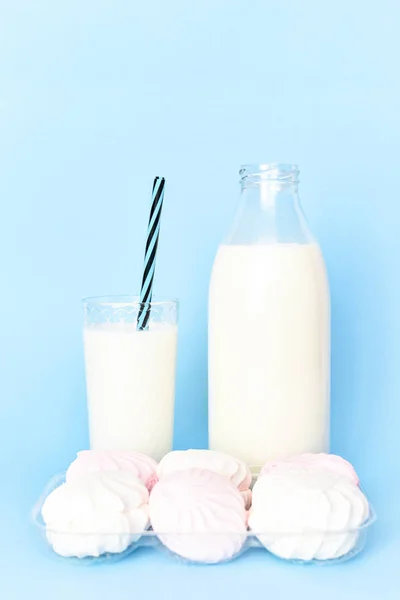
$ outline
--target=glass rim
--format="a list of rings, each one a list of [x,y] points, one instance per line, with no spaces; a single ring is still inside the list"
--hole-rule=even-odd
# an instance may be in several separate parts
[[[111,295],[91,296],[83,298],[82,301],[83,306],[97,306],[95,305],[104,306],[116,307],[127,306],[140,306],[141,304],[139,295],[128,295]],[[152,307],[162,306],[161,307],[173,306],[179,307],[179,300],[176,298],[166,298],[155,296],[155,299],[150,302],[143,303]]]

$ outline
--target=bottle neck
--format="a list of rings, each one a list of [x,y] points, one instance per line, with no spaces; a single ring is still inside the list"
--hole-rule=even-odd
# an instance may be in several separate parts
[[[252,182],[246,181],[241,183],[241,195],[242,203],[249,205],[249,208],[257,209],[261,212],[266,211],[282,209],[284,204],[288,210],[291,206],[293,209],[300,208],[300,204],[298,194],[298,186],[297,182],[283,182],[272,180],[266,180],[260,179]]]
[[[301,244],[310,243],[312,239],[299,200],[298,191],[297,168],[290,165],[260,165],[256,166],[243,167],[240,172],[242,176],[241,183],[241,201],[233,225],[225,243],[243,245],[277,243],[296,243]]]

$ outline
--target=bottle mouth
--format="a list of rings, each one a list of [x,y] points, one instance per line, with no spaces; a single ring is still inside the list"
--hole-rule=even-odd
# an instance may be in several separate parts
[[[260,164],[246,164],[241,166],[239,172],[242,184],[246,184],[246,181],[255,183],[259,181],[276,181],[284,183],[297,183],[298,181],[299,170],[297,165],[293,164],[271,163],[262,163]]]

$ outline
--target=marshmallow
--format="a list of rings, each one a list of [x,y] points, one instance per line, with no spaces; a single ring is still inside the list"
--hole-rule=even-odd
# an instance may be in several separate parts
[[[347,477],[357,485],[359,484],[359,478],[353,466],[347,461],[341,457],[336,455],[323,453],[316,454],[308,453],[294,456],[281,460],[267,462],[260,471],[260,476],[277,469],[281,470],[301,467],[307,469],[314,469],[315,466],[335,473],[339,476]]]
[[[174,553],[189,560],[205,563],[215,563],[233,558],[242,548],[245,542],[247,526],[246,519],[247,515],[241,493],[227,477],[211,471],[194,468],[183,471],[174,471],[164,475],[154,487],[150,496],[149,504],[151,524],[162,543]]]
[[[99,471],[127,471],[131,472],[142,481],[150,491],[157,479],[156,473],[157,463],[151,458],[144,454],[138,452],[118,451],[85,450],[78,452],[77,457],[71,464],[66,473],[66,480],[69,482],[83,475]]]
[[[354,480],[354,476],[349,476],[350,470],[343,475],[336,470],[299,462],[297,467],[292,463],[289,468],[277,466],[264,472],[253,486],[252,505],[249,516],[249,526],[265,547],[271,552],[285,559],[322,560],[338,558],[347,554],[356,546],[359,535],[358,528],[364,524],[369,515],[368,501]]]
[[[184,451],[173,451],[164,456],[158,465],[157,472],[159,479],[172,472],[195,468],[210,470],[227,478],[241,491],[247,491],[251,482],[251,473],[249,467],[242,461],[224,453],[208,450],[191,449]]]
[[[74,475],[73,479],[56,488],[45,500],[42,510],[42,514],[46,527],[46,535],[55,552],[65,557],[73,557],[99,556],[105,553],[117,553],[122,552],[138,539],[143,531],[149,527],[148,504],[148,492],[144,484],[131,472],[115,471],[102,472],[98,471],[81,476]]]

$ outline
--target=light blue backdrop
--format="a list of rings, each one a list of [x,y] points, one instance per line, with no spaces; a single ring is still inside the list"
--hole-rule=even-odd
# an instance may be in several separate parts
[[[320,2],[316,0],[154,0],[150,2],[91,0],[0,0],[0,201],[1,313],[0,410],[2,545],[8,561],[0,564],[7,600],[42,597],[67,598],[109,598],[118,588],[121,597],[178,598],[265,596],[275,598],[375,598],[382,593],[395,599],[400,547],[398,516],[400,403],[400,315],[399,157],[400,153],[399,4],[396,0]],[[176,426],[176,447],[200,446],[206,444],[206,309],[208,281],[214,252],[237,205],[239,164],[253,161],[286,161],[300,164],[302,203],[326,256],[331,285],[333,314],[333,450],[354,461],[381,515],[366,556],[346,565],[323,570],[287,566],[254,551],[233,565],[210,568],[184,568],[145,550],[128,562],[92,571],[68,566],[43,556],[26,514],[47,478],[67,465],[77,449],[87,447],[80,299],[88,295],[138,292],[152,176],[165,175],[167,186],[156,278],[156,292],[181,298],[181,309]]]

